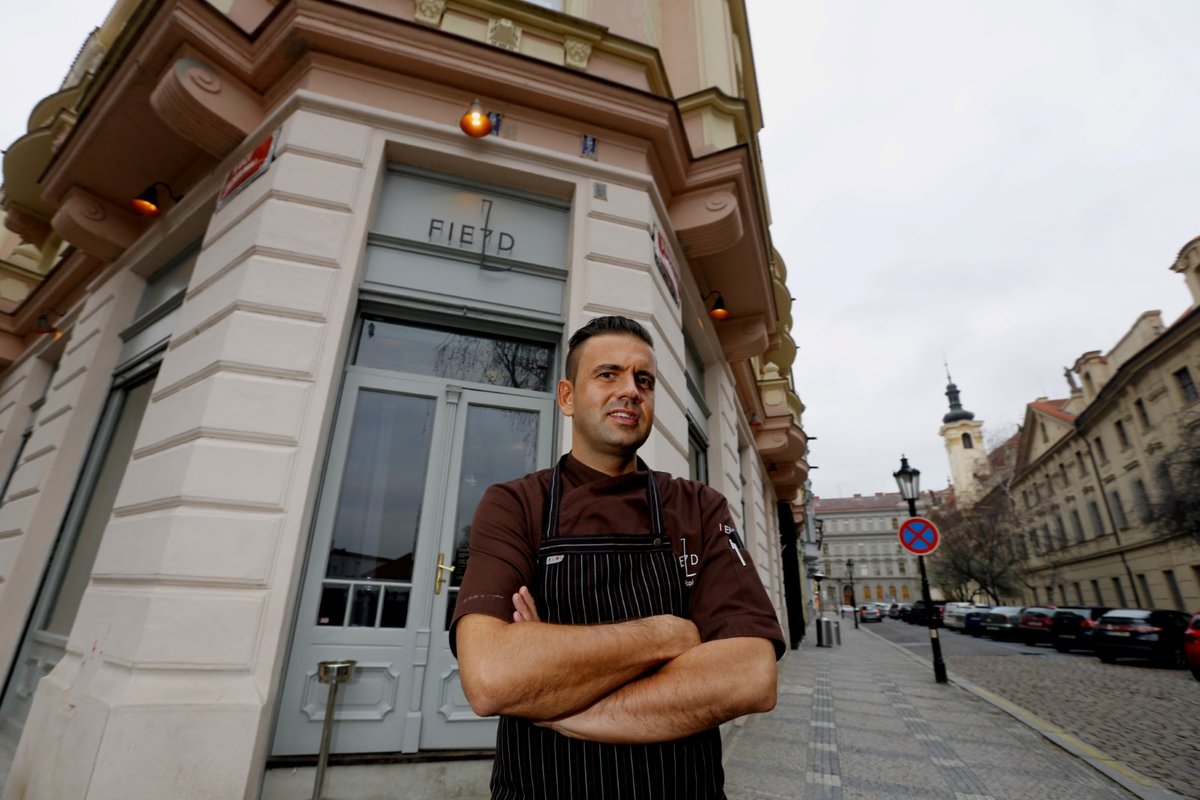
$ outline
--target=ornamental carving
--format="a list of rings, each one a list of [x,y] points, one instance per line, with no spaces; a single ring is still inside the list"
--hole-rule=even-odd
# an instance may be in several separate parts
[[[415,20],[420,23],[433,26],[440,26],[442,17],[446,6],[446,0],[416,0],[415,16]]]
[[[177,134],[215,156],[222,157],[236,147],[261,121],[263,116],[261,96],[251,87],[225,70],[198,57],[186,46],[177,53],[176,58],[161,75],[151,95],[150,104],[160,119]]]
[[[520,48],[521,30],[511,19],[490,19],[488,30],[488,42],[497,47],[512,51],[516,51]]]
[[[566,66],[576,69],[583,70],[587,68],[591,53],[592,45],[585,41],[568,37],[564,43],[564,54]]]

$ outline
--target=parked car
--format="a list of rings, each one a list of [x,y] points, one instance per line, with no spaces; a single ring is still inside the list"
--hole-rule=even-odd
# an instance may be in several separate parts
[[[1051,624],[1056,608],[1052,606],[1035,606],[1025,608],[1018,617],[1017,634],[1024,644],[1028,646],[1035,646],[1041,643],[1050,643],[1052,639],[1052,629]]]
[[[887,612],[887,616],[892,619],[900,619],[900,603],[892,603],[889,607]]]
[[[980,606],[975,609],[970,611],[965,614],[964,621],[963,633],[976,637],[980,636],[984,633],[983,624],[983,616],[993,609],[991,606]]]
[[[908,603],[899,603],[898,618],[903,621],[907,621],[911,613],[912,604]]]
[[[1183,612],[1166,610],[1126,609],[1114,609],[1103,615],[1096,624],[1093,640],[1097,654],[1104,663],[1112,663],[1121,658],[1149,659],[1162,666],[1180,668],[1186,665],[1184,658],[1184,634],[1191,621],[1191,616]]]
[[[969,602],[949,602],[945,604],[944,610],[943,623],[946,628],[956,630],[962,632],[965,625],[965,619],[966,613],[973,609],[975,605]]]
[[[1189,626],[1184,635],[1184,655],[1194,677],[1200,682],[1200,611],[1192,616]]]
[[[878,606],[872,605],[861,605],[858,610],[860,622],[882,622],[883,616]]]
[[[1013,638],[1017,634],[1019,617],[1025,607],[1011,606],[998,606],[983,615],[981,622],[984,634],[997,639]]]
[[[1051,621],[1052,643],[1057,652],[1066,653],[1073,649],[1094,650],[1093,635],[1096,622],[1111,609],[1107,607],[1062,607],[1056,611]]]
[[[928,625],[926,608],[924,600],[918,600],[913,604],[907,621],[911,624]],[[942,621],[946,601],[942,600],[934,600],[932,603],[932,609],[931,613],[935,615],[935,627],[940,625]]]

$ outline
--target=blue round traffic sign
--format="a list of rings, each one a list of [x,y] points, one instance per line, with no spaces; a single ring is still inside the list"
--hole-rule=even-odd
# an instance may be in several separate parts
[[[923,518],[915,517],[909,519],[900,526],[899,533],[899,541],[902,547],[914,554],[921,556],[930,554],[936,550],[940,543],[940,533],[932,522]]]

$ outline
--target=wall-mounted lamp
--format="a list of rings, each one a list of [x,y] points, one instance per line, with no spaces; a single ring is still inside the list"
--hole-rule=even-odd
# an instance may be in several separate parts
[[[708,310],[708,314],[712,319],[720,321],[728,319],[731,315],[725,304],[722,294],[717,290],[713,290],[703,297],[701,301],[705,302],[711,297],[715,295],[715,299],[712,305]]]
[[[467,111],[460,119],[460,128],[469,136],[476,138],[484,137],[491,132],[494,125],[477,97],[472,102]]]
[[[57,341],[62,335],[62,331],[50,322],[47,314],[44,312],[38,316],[33,329],[30,333],[40,335],[53,335],[53,340]]]
[[[137,197],[129,201],[130,208],[139,215],[149,217],[156,217],[160,215],[163,201],[158,187],[165,189],[167,195],[173,202],[177,203],[183,198],[176,195],[168,184],[162,181],[156,181],[150,185]]]

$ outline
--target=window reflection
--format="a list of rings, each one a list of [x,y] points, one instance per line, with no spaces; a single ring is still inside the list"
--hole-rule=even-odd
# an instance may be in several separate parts
[[[552,347],[544,344],[405,325],[367,318],[362,327],[355,364],[363,366],[485,384],[548,392]]]
[[[445,623],[447,628],[454,611],[458,591],[467,565],[471,524],[476,507],[487,487],[493,484],[511,480],[533,471],[537,464],[538,412],[472,405],[469,409],[466,424],[456,514],[455,538],[452,556],[455,569],[451,576]]]
[[[356,579],[369,578],[397,581],[412,580],[414,548],[419,527],[426,472],[432,438],[435,407],[434,399],[368,390],[359,392],[333,530],[333,538],[326,571],[326,578]]]

